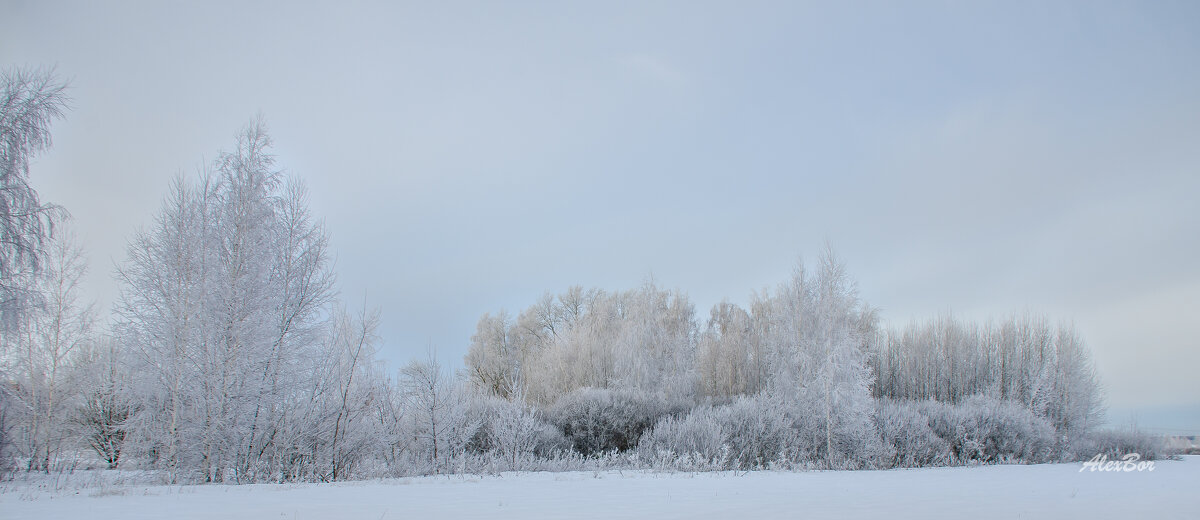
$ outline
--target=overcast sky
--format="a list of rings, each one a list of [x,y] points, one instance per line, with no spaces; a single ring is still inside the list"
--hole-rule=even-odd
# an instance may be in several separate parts
[[[1027,310],[1074,322],[1092,347],[1112,404],[1119,407],[1200,404],[1200,50],[1200,2],[841,2],[835,3],[567,2],[517,3],[79,2],[0,0],[0,65],[54,66],[72,84],[73,110],[54,126],[55,148],[34,161],[31,179],[44,198],[66,206],[92,262],[87,289],[106,309],[118,292],[111,274],[133,232],[154,218],[173,176],[193,173],[233,143],[236,132],[259,112],[268,122],[281,166],[310,185],[313,210],[332,230],[342,298],[382,308],[383,356],[393,368],[433,346],[447,363],[458,366],[483,312],[523,309],[543,293],[577,285],[629,289],[648,279],[689,293],[701,318],[723,297],[744,305],[752,292],[782,282],[800,256],[814,258],[827,238],[846,261],[864,296],[893,326],[947,312],[973,319]]]

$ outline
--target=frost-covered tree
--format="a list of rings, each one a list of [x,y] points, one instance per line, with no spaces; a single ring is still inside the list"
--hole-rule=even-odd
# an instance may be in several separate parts
[[[769,368],[767,356],[749,313],[737,306],[727,302],[723,302],[713,307],[706,329],[699,337],[697,348],[697,368],[700,385],[704,394],[716,398],[730,398],[741,395],[752,395],[764,389]]]
[[[110,469],[116,469],[120,463],[129,425],[128,421],[136,408],[130,394],[130,375],[127,370],[128,366],[121,358],[123,352],[111,337],[93,343],[76,360],[82,384],[82,401],[76,409],[74,419],[84,443],[95,452]]]
[[[195,455],[200,441],[202,417],[200,376],[205,368],[204,296],[208,290],[206,273],[211,254],[206,245],[209,177],[203,177],[199,186],[193,186],[181,177],[175,180],[159,214],[152,226],[136,233],[128,248],[128,260],[117,269],[122,292],[114,309],[116,322],[114,328],[119,342],[130,350],[136,398],[142,405],[131,425],[136,427],[136,438],[152,463],[167,470],[173,482],[196,464]]]
[[[761,297],[754,303],[756,326],[775,361],[769,392],[782,396],[795,396],[797,426],[811,456],[832,465],[857,465],[870,462],[878,454],[879,442],[871,426],[874,407],[870,393],[872,377],[865,355],[866,337],[876,324],[874,312],[859,300],[854,282],[850,279],[843,264],[828,247],[821,257],[816,275],[809,277],[802,264],[797,266],[791,279],[766,298]]]
[[[495,395],[506,399],[521,391],[521,370],[524,360],[524,354],[517,343],[512,340],[510,333],[513,328],[506,312],[501,311],[495,316],[486,313],[478,322],[476,332],[471,338],[471,343],[465,359],[468,370],[468,378],[474,385]]]
[[[37,301],[38,293],[25,286],[39,270],[55,224],[65,213],[60,207],[42,202],[37,193],[28,182],[30,159],[51,145],[50,123],[62,116],[67,106],[66,85],[55,77],[52,71],[15,68],[0,71],[0,331],[9,333],[21,314]],[[0,338],[0,349],[6,345]]]
[[[238,458],[241,473],[255,481],[255,468],[265,468],[268,475],[276,472],[282,456],[276,439],[288,434],[280,429],[293,426],[295,407],[293,389],[307,385],[309,368],[321,355],[322,345],[331,342],[333,351],[340,352],[340,338],[347,336],[345,317],[328,323],[326,315],[334,296],[331,262],[328,256],[328,234],[320,223],[314,222],[308,211],[305,188],[293,179],[284,183],[282,191],[274,201],[274,224],[271,229],[266,285],[271,293],[265,300],[267,304],[261,312],[269,326],[262,332],[259,357],[251,362],[254,368],[247,393],[253,396],[253,407],[248,411],[249,427],[240,440]],[[373,328],[378,316],[363,314],[357,322],[360,340],[370,343],[374,340]],[[334,340],[325,340],[330,326]]]
[[[387,396],[375,358],[375,349],[378,338],[375,332],[379,322],[379,312],[364,309],[357,318],[351,318],[343,309],[335,315],[331,349],[327,380],[332,382],[332,406],[327,407],[328,413],[332,414],[332,433],[328,434],[329,480],[341,479],[381,440],[373,429],[376,410]]]
[[[223,472],[233,464],[243,473],[252,466],[259,423],[254,408],[261,414],[262,400],[268,391],[262,374],[269,372],[276,344],[279,309],[287,289],[270,275],[279,265],[279,215],[281,175],[268,151],[270,140],[259,121],[246,128],[239,137],[235,151],[222,154],[216,163],[211,198],[211,224],[206,233],[212,261],[205,275],[209,280],[203,316],[207,323],[203,331],[206,335],[205,369],[202,374],[205,423],[202,453],[208,481],[224,481]],[[238,453],[244,446],[251,449]]]
[[[1052,396],[1047,405],[1045,415],[1060,434],[1065,443],[1063,449],[1069,453],[1075,451],[1077,442],[1086,437],[1104,421],[1103,390],[1088,348],[1072,327],[1064,325],[1057,329],[1055,339],[1056,348],[1052,387],[1048,393]]]
[[[1101,421],[1101,390],[1087,347],[1069,324],[1052,325],[1043,317],[1026,314],[980,325],[961,321],[951,316],[943,316],[929,322],[912,324],[900,331],[890,331],[876,339],[871,348],[871,364],[879,376],[873,388],[875,395],[888,398],[918,400],[932,399],[954,404],[973,396],[982,395],[1017,403],[1037,415],[1048,419],[1058,432],[1060,448],[1067,451]]]
[[[818,396],[823,414],[823,426],[825,437],[824,457],[830,464],[841,464],[851,461],[872,461],[878,450],[878,440],[871,427],[872,404],[870,386],[873,380],[863,349],[865,344],[864,331],[874,326],[874,311],[863,306],[857,296],[857,290],[843,263],[828,248],[820,260],[820,267],[816,280],[814,309],[809,348],[814,355],[810,357],[815,369],[803,385],[806,394]]]
[[[129,246],[129,259],[118,271],[124,289],[116,308],[118,318],[116,328],[121,341],[136,353],[139,394],[143,403],[133,423],[148,454],[178,478],[184,472],[206,481],[252,481],[281,474],[291,448],[278,443],[293,436],[302,407],[297,391],[311,386],[308,379],[322,359],[328,333],[326,321],[334,293],[327,231],[309,216],[302,185],[286,180],[269,151],[271,142],[260,119],[241,132],[233,152],[224,153],[194,182],[177,180],[154,226],[137,234]]]
[[[15,460],[13,436],[14,408],[13,399],[7,391],[0,391],[0,476],[5,476],[15,469]]]
[[[51,146],[50,124],[61,117],[67,108],[66,85],[50,70],[11,68],[0,71],[0,381],[18,377],[12,364],[21,355],[17,340],[28,335],[19,328],[26,322],[27,312],[42,305],[42,296],[35,287],[55,226],[66,214],[61,207],[43,202],[29,183],[30,159]],[[16,447],[16,428],[34,411],[18,400],[21,387],[0,383],[0,472],[7,468]]]
[[[406,400],[412,436],[416,442],[415,449],[426,456],[432,472],[437,473],[444,471],[445,462],[461,452],[480,425],[477,420],[467,415],[466,394],[437,360],[432,351],[425,361],[414,361],[401,370],[400,379]]]
[[[40,296],[42,305],[24,314],[15,337],[13,374],[16,378],[15,400],[22,412],[19,426],[30,470],[48,471],[70,433],[70,413],[81,390],[71,359],[92,339],[94,314],[92,305],[84,302],[80,294],[80,285],[86,272],[86,261],[72,234],[59,232],[49,245],[41,271],[36,275],[32,287]]]
[[[683,293],[663,290],[649,283],[636,290],[613,293],[574,287],[555,298],[548,296],[520,314],[516,322],[503,327],[490,316],[481,322],[476,344],[465,360],[472,380],[476,385],[504,396],[489,384],[482,384],[484,380],[504,381],[495,374],[519,374],[519,390],[535,403],[549,406],[560,396],[580,388],[634,388],[670,399],[690,398],[695,392],[696,329],[693,306]]]

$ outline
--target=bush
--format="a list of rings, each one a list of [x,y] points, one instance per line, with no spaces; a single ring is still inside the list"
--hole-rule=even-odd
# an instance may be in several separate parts
[[[922,414],[929,418],[929,425],[936,435],[949,443],[953,461],[960,464],[975,463],[1015,462],[1036,463],[1049,461],[1055,457],[1056,433],[1049,421],[1015,402],[977,395],[970,397],[955,405],[930,401],[921,402],[918,407]]]
[[[868,396],[839,396],[831,415],[827,415],[821,397],[810,392],[788,404],[789,414],[796,419],[791,424],[797,433],[799,441],[798,451],[802,454],[802,459],[814,461],[819,468],[843,470],[885,467],[892,454],[888,446],[884,445],[875,422],[875,402]]]
[[[639,446],[639,453],[644,457],[674,466],[682,464],[690,469],[753,469],[782,464],[796,464],[805,458],[799,447],[799,440],[791,418],[780,403],[762,396],[740,397],[726,406],[700,406],[682,418],[666,417],[644,436]]]
[[[895,467],[916,467],[948,465],[952,456],[949,442],[938,436],[930,426],[928,417],[921,412],[921,407],[915,403],[884,400],[879,403],[875,420],[885,446],[884,466]]]
[[[634,390],[615,390],[591,388],[581,388],[559,399],[549,410],[547,417],[561,432],[575,450],[587,457],[603,453],[626,451],[636,447],[642,434],[673,408],[660,400]]]
[[[476,417],[480,426],[467,445],[467,452],[474,454],[489,454],[502,461],[507,469],[520,469],[523,465],[521,461],[534,457],[553,458],[558,452],[569,450],[571,446],[556,428],[542,419],[541,414],[519,401],[510,401],[494,396],[478,396],[470,405],[468,414]]]
[[[1146,434],[1136,430],[1104,430],[1094,432],[1082,441],[1071,456],[1077,460],[1086,460],[1098,455],[1105,455],[1110,460],[1118,460],[1125,455],[1134,453],[1139,454],[1142,460],[1154,460],[1170,458],[1172,454],[1168,451],[1163,438]]]

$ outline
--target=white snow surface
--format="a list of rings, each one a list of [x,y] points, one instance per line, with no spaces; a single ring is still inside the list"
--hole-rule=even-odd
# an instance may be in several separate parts
[[[553,518],[783,518],[842,519],[875,518],[903,519],[1114,518],[1200,518],[1200,456],[1186,456],[1180,461],[1157,461],[1154,472],[1080,472],[1081,464],[1007,465],[876,471],[856,471],[680,473],[631,472],[511,473],[489,476],[442,476],[329,484],[149,486],[85,486],[54,491],[28,482],[7,483],[0,494],[0,519],[248,519]]]

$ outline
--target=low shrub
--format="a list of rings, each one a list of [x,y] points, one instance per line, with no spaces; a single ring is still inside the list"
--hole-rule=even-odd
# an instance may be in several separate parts
[[[661,465],[676,466],[681,462],[690,469],[752,469],[801,463],[806,458],[799,446],[799,439],[791,418],[780,403],[765,397],[755,396],[739,398],[724,406],[701,405],[685,416],[664,418],[644,436],[639,446],[639,453],[646,458],[659,461]]]
[[[929,419],[929,425],[935,434],[949,444],[953,462],[960,464],[1010,462],[1039,463],[1055,459],[1056,433],[1049,421],[1036,415],[1020,404],[1012,401],[977,395],[968,398],[957,404],[951,404],[929,401],[919,403],[919,411]]]
[[[940,466],[949,464],[952,457],[950,445],[946,440],[938,436],[930,426],[929,418],[921,412],[921,407],[915,403],[884,400],[879,403],[875,419],[885,447],[883,466],[892,467],[911,467]]]
[[[1110,460],[1117,460],[1128,454],[1138,454],[1142,460],[1154,460],[1170,458],[1173,454],[1168,450],[1163,437],[1150,435],[1139,431],[1131,430],[1102,430],[1094,432],[1084,439],[1076,448],[1072,458],[1079,460],[1086,460],[1098,455],[1106,456]]]
[[[634,390],[615,390],[591,388],[581,388],[562,397],[551,406],[546,415],[550,423],[555,425],[575,450],[586,457],[604,453],[628,451],[636,447],[643,433],[651,427],[663,416],[672,412],[674,408],[655,396],[650,396]]]

